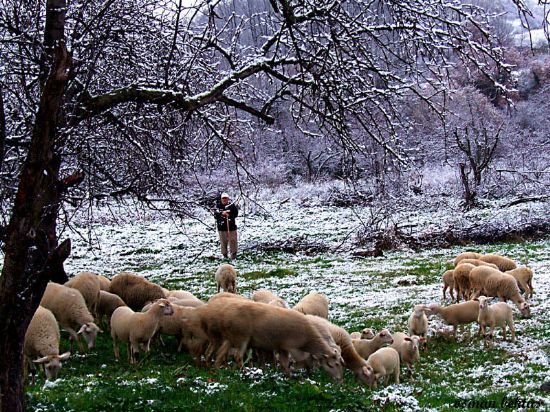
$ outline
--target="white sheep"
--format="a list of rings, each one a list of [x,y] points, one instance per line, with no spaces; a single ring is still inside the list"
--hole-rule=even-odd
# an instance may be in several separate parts
[[[142,343],[145,353],[149,351],[151,338],[156,334],[161,317],[173,315],[174,311],[170,302],[165,299],[158,299],[147,312],[143,313],[134,311],[126,306],[117,308],[112,315],[110,324],[114,353],[117,360],[121,359],[118,346],[118,340],[127,343],[127,349],[128,361],[132,364],[137,363],[135,354],[139,352],[139,344]]]
[[[511,275],[515,278],[518,285],[524,292],[524,295],[526,299],[532,296],[534,292],[533,285],[532,287],[533,271],[529,267],[523,266],[524,267],[519,267],[509,271],[507,271],[504,273]]]
[[[530,306],[521,295],[515,278],[511,275],[494,270],[485,280],[483,288],[486,296],[498,297],[503,302],[511,299],[520,311],[523,317],[530,317]]]
[[[497,266],[499,270],[503,271],[508,271],[516,268],[517,264],[511,259],[504,256],[493,254],[487,254],[485,255],[481,255],[478,259],[486,262],[491,263]]]
[[[408,320],[408,329],[410,335],[416,335],[425,338],[427,337],[428,325],[428,320],[426,314],[429,310],[426,305],[414,305],[413,311]]]
[[[88,308],[92,314],[92,315],[97,316],[97,307],[98,307],[100,298],[101,282],[98,274],[90,272],[80,272],[64,284],[67,286],[79,290],[86,302]]]
[[[217,284],[217,292],[220,293],[220,289],[222,289],[226,292],[233,293],[237,293],[237,274],[234,267],[228,263],[220,265],[215,274],[215,280]]]
[[[449,289],[449,291],[451,298],[451,302],[454,301],[454,297],[453,290],[455,286],[454,283],[454,270],[448,270],[442,275],[443,287],[442,291],[443,295],[443,298],[445,301],[446,297],[446,290]]]
[[[275,294],[268,290],[264,289],[256,290],[251,297],[253,301],[269,304],[285,308],[289,308],[288,307],[287,303],[281,298]]]
[[[62,365],[61,361],[68,359],[70,355],[70,351],[59,355],[59,347],[60,335],[58,323],[51,311],[39,305],[27,329],[24,342],[25,376],[27,375],[27,368],[31,368],[32,378],[32,385],[34,385],[36,372],[35,364],[43,365],[46,377],[46,379],[56,379],[58,372]]]
[[[169,298],[184,299],[190,299],[195,298],[196,300],[196,296],[192,293],[188,291],[182,290],[170,290],[163,288],[163,290],[165,293],[166,298],[171,299]]]
[[[408,372],[412,380],[414,380],[412,375],[413,371],[413,364],[419,361],[420,357],[419,350],[419,344],[423,342],[424,338],[415,335],[409,336],[406,334],[401,332],[397,332],[393,334],[394,343],[390,346],[399,352],[401,364],[406,364]]]
[[[300,300],[293,308],[293,309],[306,315],[313,315],[325,318],[326,319],[328,318],[329,302],[327,298],[324,294],[311,292]]]
[[[456,300],[457,304],[461,297],[465,300],[469,300],[470,298],[472,286],[471,284],[470,275],[471,271],[477,266],[469,263],[462,263],[467,259],[465,259],[458,264],[453,271],[453,277],[454,287],[457,295]]]
[[[479,309],[478,322],[485,340],[486,338],[486,327],[488,326],[490,330],[489,334],[492,339],[494,327],[498,326],[501,327],[503,331],[503,339],[506,340],[506,326],[510,327],[512,342],[515,342],[515,331],[513,317],[513,310],[506,302],[499,302],[490,306],[488,305],[489,297],[481,296],[477,298],[479,305]]]
[[[79,335],[83,335],[87,343],[89,349],[94,347],[97,334],[103,331],[94,323],[94,319],[87,307],[84,299],[82,295],[78,290],[59,284],[50,282],[47,286],[41,301],[40,305],[52,311],[60,326],[64,328],[70,334],[71,352],[73,343],[76,339],[80,351],[84,352],[84,347],[79,339]]]
[[[160,286],[155,284],[140,276],[129,272],[121,272],[112,278],[110,288],[110,292],[118,295],[132,310],[137,311],[141,310],[147,303],[166,297],[163,290]]]
[[[393,374],[396,384],[400,383],[399,377],[400,375],[400,357],[398,352],[393,347],[385,347],[378,350],[369,356],[367,360],[367,364],[372,370],[374,377],[371,388],[376,388],[378,379],[382,377],[384,378],[384,384],[387,385],[390,377]]]
[[[477,301],[468,301],[466,302],[454,304],[444,307],[435,303],[428,305],[428,315],[436,314],[442,318],[446,324],[453,326],[453,334],[456,340],[458,326],[469,324],[477,321],[479,309]]]
[[[393,338],[391,333],[387,329],[383,329],[371,339],[352,339],[352,343],[356,351],[362,358],[366,359],[373,353],[385,345],[391,345],[393,342]]]

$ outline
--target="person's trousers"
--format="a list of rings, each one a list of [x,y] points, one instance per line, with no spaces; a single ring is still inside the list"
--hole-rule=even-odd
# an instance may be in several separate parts
[[[221,245],[221,251],[222,255],[226,258],[228,257],[228,248],[230,255],[231,259],[236,259],[237,255],[238,246],[237,231],[218,231],[220,241]]]

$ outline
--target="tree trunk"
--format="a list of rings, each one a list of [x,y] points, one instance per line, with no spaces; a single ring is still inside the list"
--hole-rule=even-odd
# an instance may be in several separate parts
[[[70,245],[68,241],[57,247],[56,221],[61,199],[65,186],[59,179],[60,157],[55,151],[58,120],[68,77],[71,60],[64,44],[62,28],[66,6],[65,0],[47,0],[46,27],[53,31],[45,33],[45,47],[53,46],[54,56],[44,84],[29,150],[22,170],[11,216],[5,235],[5,256],[0,285],[0,354],[0,412],[22,412],[24,408],[23,347],[25,332],[39,304],[47,283],[51,278],[62,282],[67,278],[62,264],[70,252]]]
[[[471,189],[468,176],[468,172],[465,169],[465,164],[460,162],[459,166],[462,185],[464,189],[464,209],[468,210],[475,206],[475,202],[476,192]]]
[[[4,152],[6,136],[6,122],[4,109],[3,94],[1,87],[0,88],[0,172],[1,174],[4,157]]]

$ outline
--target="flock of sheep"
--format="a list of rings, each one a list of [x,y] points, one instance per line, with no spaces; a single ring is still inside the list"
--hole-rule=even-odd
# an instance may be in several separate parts
[[[343,368],[350,369],[358,382],[373,388],[382,377],[386,385],[391,377],[399,384],[401,365],[406,365],[409,376],[413,380],[413,366],[420,358],[420,346],[427,344],[428,316],[439,315],[447,325],[452,325],[455,338],[458,326],[478,322],[483,336],[487,338],[486,330],[501,326],[506,339],[506,326],[510,329],[513,342],[515,338],[513,310],[505,301],[512,300],[523,316],[530,316],[530,308],[525,299],[532,295],[532,272],[529,268],[516,266],[515,262],[503,256],[465,252],[454,259],[455,268],[443,274],[443,299],[448,288],[455,303],[447,306],[435,304],[415,306],[408,320],[408,334],[384,329],[377,333],[369,328],[351,334],[327,320],[329,312],[329,300],[321,293],[309,293],[292,308],[274,293],[264,289],[255,291],[250,299],[237,294],[237,275],[232,265],[222,263],[215,275],[218,291],[206,303],[187,291],[166,289],[132,273],[122,272],[109,279],[91,272],[81,272],[64,285],[50,283],[26,333],[24,349],[26,368],[31,368],[34,385],[37,364],[43,365],[47,380],[55,378],[63,361],[70,356],[70,352],[59,354],[60,326],[68,332],[72,351],[73,341],[77,341],[80,351],[84,349],[79,337],[83,337],[89,348],[93,348],[98,333],[103,332],[98,325],[107,324],[110,329],[115,357],[120,360],[119,343],[126,343],[128,363],[137,363],[136,355],[142,351],[148,352],[154,336],[174,335],[179,343],[178,351],[184,348],[191,354],[196,365],[220,367],[231,358],[241,368],[247,351],[252,350],[253,359],[260,367],[268,363],[279,366],[288,377],[296,368],[322,368],[337,382],[343,381]],[[489,297],[497,297],[502,301],[489,306]],[[525,292],[525,298],[520,295],[520,287]]]

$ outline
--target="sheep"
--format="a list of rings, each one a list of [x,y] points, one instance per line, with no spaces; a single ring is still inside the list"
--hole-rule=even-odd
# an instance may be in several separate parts
[[[98,277],[100,281],[100,289],[107,292],[110,292],[110,288],[111,280],[106,277],[102,275],[98,275]]]
[[[453,262],[455,267],[463,260],[466,259],[480,259],[478,258],[482,255],[480,253],[472,252],[465,252],[461,253],[455,258]]]
[[[374,378],[374,374],[371,368],[368,367],[366,360],[361,357],[356,351],[349,334],[342,328],[333,324],[324,318],[312,315],[305,315],[310,320],[314,319],[318,323],[325,324],[329,330],[335,343],[340,347],[341,356],[344,361],[344,366],[352,371],[357,381],[370,387]]]
[[[352,344],[357,352],[363,359],[367,359],[370,355],[380,348],[387,344],[393,344],[393,339],[391,333],[386,329],[384,329],[381,331],[371,339],[364,339],[352,340]]]
[[[532,284],[533,275],[533,271],[529,268],[524,266],[525,267],[519,267],[515,269],[504,272],[512,276],[515,278],[518,285],[523,291],[526,299],[532,297],[534,290]]]
[[[172,299],[168,298],[169,301],[174,305],[188,307],[198,307],[206,304],[205,303],[205,302],[195,297],[191,298],[181,299]]]
[[[78,336],[82,334],[87,343],[89,350],[94,347],[97,334],[103,332],[94,322],[93,317],[89,311],[82,295],[78,290],[60,284],[49,282],[41,300],[40,305],[52,311],[60,326],[64,328],[70,335],[71,353],[73,341],[76,340],[80,351],[84,352],[84,348]]]
[[[384,379],[384,384],[387,385],[389,381],[389,377],[393,374],[396,384],[400,383],[399,379],[400,371],[400,357],[398,352],[393,347],[385,347],[378,350],[369,356],[367,360],[367,365],[371,368],[374,375],[374,379],[372,382],[371,388],[376,388],[378,378],[383,377]]]
[[[477,302],[471,300],[466,302],[454,304],[444,307],[437,304],[432,304],[428,305],[428,314],[430,315],[435,314],[441,317],[447,325],[453,325],[453,335],[456,340],[458,325],[464,325],[477,321],[479,309]]]
[[[97,316],[97,309],[100,298],[101,282],[98,274],[90,272],[81,272],[64,284],[67,286],[79,290],[86,302],[86,304],[92,315]]]
[[[59,346],[60,336],[59,327],[56,319],[51,311],[39,305],[26,331],[24,342],[25,376],[29,367],[31,369],[32,377],[32,385],[35,384],[36,369],[34,365],[39,364],[43,365],[47,381],[48,379],[56,379],[58,372],[62,365],[61,362],[69,358],[71,352],[65,352],[59,356]]]
[[[251,300],[243,296],[235,293],[235,294],[227,292],[220,292],[222,293],[217,293],[213,295],[208,299],[208,303],[215,301],[219,299],[234,299],[232,298],[242,299],[247,301]]]
[[[453,290],[455,286],[453,277],[454,275],[454,270],[448,270],[442,275],[443,287],[443,298],[445,301],[446,297],[446,290],[449,289],[449,291],[451,298],[451,302],[454,301],[454,297]]]
[[[252,300],[258,302],[265,303],[278,306],[284,308],[288,308],[287,303],[282,299],[273,293],[265,289],[261,289],[254,292],[252,296]]]
[[[503,272],[511,270],[517,267],[516,263],[512,260],[506,257],[494,254],[487,254],[477,258],[485,262],[491,263],[497,266],[499,270]]]
[[[401,364],[406,364],[408,373],[412,380],[414,380],[412,375],[413,371],[413,363],[417,362],[420,358],[419,349],[419,344],[426,340],[422,337],[420,337],[415,335],[409,336],[406,334],[401,332],[397,332],[393,334],[394,343],[390,346],[399,352]]]
[[[409,334],[419,336],[425,338],[427,337],[428,325],[428,320],[426,314],[427,311],[429,311],[428,307],[424,305],[414,305],[413,311],[408,320],[408,326]]]
[[[236,283],[237,274],[234,267],[228,263],[220,265],[215,274],[215,278],[217,285],[217,292],[219,293],[221,288],[226,292],[232,293],[236,293],[237,288]]]
[[[498,269],[498,266],[492,263],[486,262],[479,259],[464,259],[460,261],[459,264],[463,264],[467,263],[471,264],[475,266],[487,266],[492,267],[496,269]]]
[[[481,296],[477,299],[479,303],[479,310],[478,321],[482,334],[486,340],[486,326],[489,326],[490,330],[489,334],[492,338],[494,328],[498,326],[502,327],[503,333],[503,339],[506,340],[506,326],[510,327],[511,335],[511,341],[515,343],[515,333],[512,308],[506,302],[499,302],[490,306],[488,305],[489,297]]]
[[[153,283],[138,275],[128,272],[121,272],[113,277],[111,283],[110,292],[116,294],[134,311],[139,311],[149,302],[166,297],[161,287]]]
[[[470,272],[476,267],[472,264],[466,263],[461,263],[453,270],[453,279],[457,296],[456,300],[457,304],[461,296],[465,300],[469,300],[471,287]]]
[[[318,293],[310,293],[302,298],[292,309],[304,314],[308,315],[314,315],[328,319],[328,312],[329,302],[327,298],[324,294]]]
[[[491,296],[498,297],[503,303],[508,299],[512,300],[521,313],[523,317],[530,317],[530,309],[529,305],[521,295],[516,280],[512,275],[500,272],[495,269],[485,280],[484,288],[486,296]]]
[[[342,365],[338,352],[327,344],[318,331],[304,315],[296,311],[275,306],[241,299],[220,299],[210,302],[205,307],[194,309],[202,312],[201,320],[210,339],[216,340],[221,338],[222,343],[217,352],[215,366],[219,367],[226,357],[228,352],[231,347],[237,348],[236,359],[238,365],[242,366],[243,356],[249,344],[253,348],[279,352],[279,362],[285,374],[290,375],[288,352],[295,349],[310,353],[312,357],[320,360],[322,368],[326,370],[332,377],[336,378],[342,374]]]
[[[188,291],[180,290],[170,290],[163,288],[163,290],[165,293],[166,298],[186,299],[190,299],[195,298],[196,300],[196,296],[192,293]]]
[[[361,332],[357,331],[350,333],[350,337],[353,339],[370,339],[374,338],[375,334],[374,330],[370,328],[364,328]]]
[[[125,302],[116,294],[101,290],[100,295],[99,304],[97,309],[98,313],[98,317],[101,322],[105,316],[109,321],[106,323],[109,323],[111,316],[115,309],[122,306],[127,306]]]
[[[119,340],[127,343],[127,353],[129,363],[133,364],[137,363],[135,354],[139,352],[139,344],[141,343],[144,347],[145,352],[149,352],[150,341],[157,330],[161,317],[173,315],[174,311],[173,307],[169,301],[165,299],[158,299],[147,312],[143,313],[139,312],[134,312],[130,307],[119,307],[114,311],[110,322],[114,353],[117,360],[121,359],[117,342]]]

